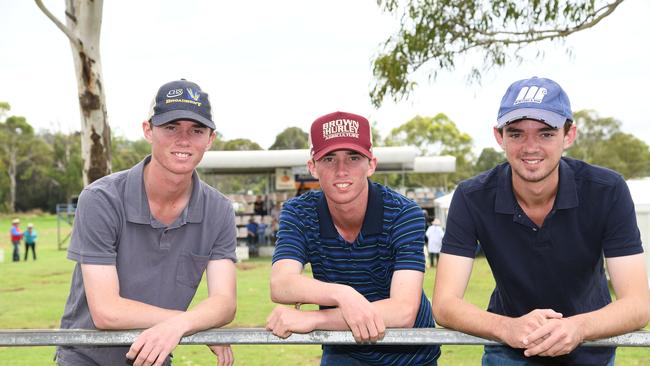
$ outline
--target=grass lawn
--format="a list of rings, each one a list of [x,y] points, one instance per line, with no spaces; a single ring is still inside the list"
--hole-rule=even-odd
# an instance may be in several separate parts
[[[21,216],[22,229],[29,222],[33,222],[39,235],[37,246],[37,261],[28,260],[17,263],[11,262],[11,245],[8,238],[0,241],[0,249],[4,249],[4,262],[0,262],[0,328],[6,329],[23,328],[42,329],[57,328],[67,298],[73,263],[65,258],[66,252],[57,250],[57,216],[45,215],[41,216]],[[274,305],[270,301],[268,283],[270,268],[270,259],[257,259],[238,264],[238,307],[236,319],[229,327],[262,327]],[[320,346],[292,345],[246,345],[233,347],[237,365],[318,365],[320,358]],[[0,366],[37,365],[51,365],[55,347],[0,347]],[[476,261],[466,298],[483,309],[487,304],[494,283],[488,265],[482,257]],[[482,346],[445,346],[438,365],[479,365],[482,352]],[[174,365],[215,365],[215,358],[206,346],[178,346],[174,353]],[[650,365],[650,348],[620,348],[617,354],[617,366]],[[429,270],[425,278],[426,294],[431,295],[435,273]],[[203,282],[194,301],[199,301],[207,296],[206,286]],[[0,217],[0,228],[9,229],[12,217]],[[62,222],[63,237],[70,231],[69,226]]]

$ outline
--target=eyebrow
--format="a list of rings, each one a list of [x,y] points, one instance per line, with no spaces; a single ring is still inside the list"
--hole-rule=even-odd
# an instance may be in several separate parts
[[[538,132],[543,132],[556,131],[559,129],[548,126],[544,127],[537,129]],[[525,130],[514,127],[506,127],[505,131],[508,133],[509,132],[520,132],[518,133],[525,132],[523,131]]]

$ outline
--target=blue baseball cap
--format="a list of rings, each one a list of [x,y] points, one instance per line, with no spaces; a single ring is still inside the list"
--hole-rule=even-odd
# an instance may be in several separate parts
[[[180,78],[180,80],[169,82],[160,87],[153,101],[149,119],[155,127],[178,120],[191,120],[202,124],[214,130],[216,127],[212,119],[211,108],[207,93],[203,92],[197,84]]]
[[[569,98],[563,89],[555,81],[544,78],[533,77],[531,78],[517,81],[510,85],[502,99],[498,113],[497,128],[501,128],[508,124],[524,119],[530,119],[542,122],[554,128],[562,128],[567,120],[573,121],[572,113]]]

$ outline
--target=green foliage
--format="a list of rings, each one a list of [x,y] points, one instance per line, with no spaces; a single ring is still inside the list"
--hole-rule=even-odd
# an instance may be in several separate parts
[[[24,117],[18,116],[10,116],[0,123],[0,159],[5,170],[4,171],[8,178],[8,193],[5,197],[5,206],[12,213],[16,207],[17,188],[21,179],[30,177],[34,170],[33,166],[27,163],[34,158],[38,157],[37,153],[40,149],[41,143],[40,139],[34,136],[34,130]],[[8,108],[8,103],[1,108]]]
[[[200,176],[205,182],[224,193],[246,193],[250,191],[254,194],[260,194],[265,193],[266,183],[267,177],[257,174],[253,175],[249,174],[233,175],[216,175],[207,171]],[[248,139],[241,139],[221,140],[217,139],[213,144],[211,150],[237,151],[258,150],[263,150],[259,144]]]
[[[635,137],[620,130],[621,122],[611,117],[602,118],[593,110],[584,110],[574,113],[574,118],[578,131],[576,141],[572,147],[567,150],[567,155],[590,163],[612,169],[620,173],[627,179],[648,176],[650,175],[650,149],[646,143]]]
[[[430,77],[434,79],[439,71],[454,70],[457,60],[472,52],[478,54],[483,61],[482,67],[472,68],[469,79],[480,79],[481,72],[504,65],[510,61],[522,61],[520,51],[527,46],[545,40],[560,40],[576,32],[590,28],[612,13],[623,0],[507,0],[489,1],[467,0],[410,0],[406,1],[390,0],[377,0],[382,9],[397,15],[401,21],[399,30],[384,43],[383,49],[372,63],[375,83],[370,94],[373,104],[379,106],[388,94],[396,101],[408,95],[416,85],[409,76],[425,65],[429,68]]]
[[[417,116],[391,131],[384,141],[386,146],[402,146],[407,145],[417,147],[422,155],[450,155],[456,157],[456,172],[448,174],[408,174],[402,178],[402,175],[394,175],[391,179],[391,185],[397,186],[414,187],[422,186],[429,187],[442,187],[449,190],[458,182],[469,177],[473,174],[472,138],[466,133],[459,131],[455,123],[444,114],[441,113],[433,117],[425,117]]]
[[[116,172],[128,169],[140,162],[145,157],[151,153],[151,147],[148,141],[144,139],[140,139],[135,141],[129,140],[121,136],[113,136],[111,141],[113,154],[112,157],[112,171]]]
[[[210,150],[219,151],[217,150],[232,151],[260,150],[263,150],[261,146],[257,143],[248,139],[238,138],[240,139],[226,140],[216,140],[213,144]]]
[[[381,134],[378,127],[378,123],[374,120],[371,124],[371,131],[372,141],[373,147],[382,146],[384,146],[384,143],[381,137]]]
[[[11,107],[9,103],[0,101],[0,118],[5,118],[6,113],[11,109]]]
[[[474,170],[475,174],[477,174],[491,169],[506,160],[504,153],[493,148],[484,148],[481,153],[474,166]]]
[[[309,148],[309,137],[308,133],[297,127],[289,127],[276,136],[275,142],[273,143],[269,149],[270,150],[297,149],[305,149]]]
[[[83,188],[82,169],[83,171],[83,161],[81,155],[81,138],[80,133],[65,134],[58,132],[53,134],[46,134],[45,138],[53,147],[53,163],[51,167],[50,175],[57,185],[58,189],[57,199],[55,203],[65,203],[70,202],[73,197],[78,196]],[[48,206],[48,210],[53,210],[53,206]]]

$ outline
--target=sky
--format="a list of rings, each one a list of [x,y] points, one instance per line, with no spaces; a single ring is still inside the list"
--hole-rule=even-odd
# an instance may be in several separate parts
[[[408,99],[396,103],[387,99],[378,110],[371,105],[369,94],[373,81],[371,60],[381,51],[381,44],[398,29],[397,17],[380,11],[375,0],[182,1],[163,0],[105,1],[101,37],[101,55],[109,123],[116,134],[135,140],[142,136],[141,122],[146,119],[152,98],[160,85],[182,77],[195,82],[210,95],[215,123],[224,139],[249,138],[267,149],[285,127],[296,126],[308,131],[311,122],[321,115],[340,110],[364,115],[379,128],[382,136],[417,115],[430,117],[443,112],[454,121],[460,130],[472,136],[476,152],[485,147],[497,147],[491,132],[502,95],[513,81],[533,76],[548,77],[560,83],[570,96],[573,110],[594,109],[603,117],[614,117],[622,122],[622,130],[650,143],[650,99],[650,46],[646,15],[650,13],[650,0],[627,0],[610,16],[593,28],[571,36],[563,43],[548,43],[530,48],[527,59],[521,64],[515,63],[485,73],[480,84],[467,82],[468,69],[481,63],[474,57],[460,58],[457,70],[442,72],[432,81],[424,71],[416,75],[417,88]],[[23,115],[34,128],[72,132],[80,129],[76,80],[69,41],[31,1],[0,0],[0,101],[10,102],[10,115]],[[44,0],[45,5],[63,21],[64,0]]]

